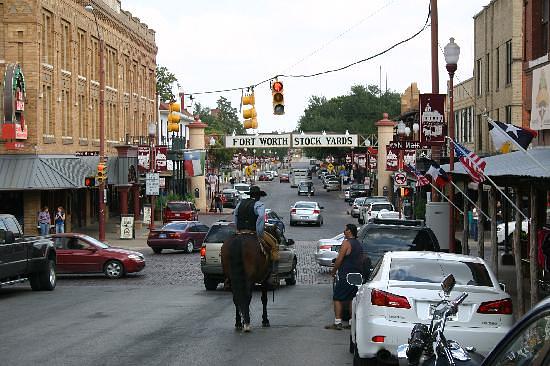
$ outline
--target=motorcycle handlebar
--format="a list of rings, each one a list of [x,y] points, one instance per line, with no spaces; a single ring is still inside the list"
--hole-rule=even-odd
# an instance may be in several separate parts
[[[469,293],[463,292],[461,295],[454,300],[449,303],[450,308],[449,311],[450,314],[455,314],[458,310],[458,306],[467,298],[468,294]]]

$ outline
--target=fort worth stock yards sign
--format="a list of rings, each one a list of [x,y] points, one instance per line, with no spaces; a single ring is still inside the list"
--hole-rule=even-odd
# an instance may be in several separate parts
[[[317,147],[354,147],[358,146],[358,136],[349,134],[303,134],[273,134],[251,135],[225,136],[225,147],[230,148],[265,148],[288,147],[298,148]]]

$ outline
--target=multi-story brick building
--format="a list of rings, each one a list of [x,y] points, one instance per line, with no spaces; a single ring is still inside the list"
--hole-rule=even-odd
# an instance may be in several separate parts
[[[87,12],[84,7],[88,2],[81,0],[0,0],[0,76],[14,64],[18,64],[25,77],[25,100],[24,117],[27,139],[13,140],[6,133],[0,141],[0,210],[15,214],[24,224],[26,231],[33,230],[36,224],[36,214],[43,205],[65,207],[70,218],[67,224],[73,227],[87,224],[96,215],[97,190],[84,186],[84,176],[95,174],[98,158],[95,153],[99,150],[99,108],[100,104],[99,65],[100,38],[105,40],[105,149],[110,168],[116,168],[116,146],[141,141],[147,134],[147,123],[156,120],[156,53],[155,32],[130,13],[121,9],[121,0],[93,1],[94,13]],[[109,208],[117,207],[116,189],[109,189]],[[0,121],[5,127],[9,121],[0,102]],[[9,90],[11,79],[1,86],[3,90]],[[116,183],[116,179],[110,179],[109,183]]]

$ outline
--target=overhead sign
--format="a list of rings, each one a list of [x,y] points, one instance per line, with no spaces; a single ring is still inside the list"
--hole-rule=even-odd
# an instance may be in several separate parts
[[[354,147],[358,146],[358,136],[354,135],[340,134],[342,135],[334,134],[292,134],[292,147],[298,148],[317,147]]]
[[[243,147],[251,148],[265,148],[286,147],[290,147],[291,139],[291,134],[268,134],[264,135],[241,135],[233,136],[231,135],[225,136],[225,148],[245,148]]]
[[[430,149],[430,146],[423,144],[419,141],[414,141],[406,140],[404,141],[390,141],[388,145],[390,149],[405,150]]]
[[[401,172],[397,172],[394,176],[394,182],[395,186],[405,186],[407,182],[407,178],[405,173]]]

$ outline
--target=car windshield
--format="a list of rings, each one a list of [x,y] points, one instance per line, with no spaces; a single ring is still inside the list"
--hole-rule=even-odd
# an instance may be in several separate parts
[[[355,198],[354,204],[359,205],[363,204],[365,202],[365,198],[357,198],[356,200]]]
[[[172,211],[191,211],[191,205],[187,202],[170,202],[168,203],[167,204],[167,208]]]
[[[162,229],[165,230],[184,230],[187,228],[188,224],[189,223],[181,222],[173,222],[175,223],[170,223],[163,226]]]
[[[241,192],[246,192],[250,191],[250,187],[248,186],[235,186],[235,189]]]
[[[366,190],[366,186],[363,184],[356,184],[351,186],[351,190]]]
[[[294,208],[301,209],[305,208],[308,209],[315,209],[316,207],[316,205],[312,203],[296,203],[294,207]]]
[[[109,248],[109,245],[105,244],[94,238],[89,236],[83,236],[84,239],[93,244],[103,249]]]
[[[217,225],[213,225],[208,232],[204,240],[205,243],[221,243],[225,241],[229,237],[234,235],[236,231],[235,225]]]
[[[410,258],[393,258],[391,262],[389,280],[435,283],[440,283],[449,273],[455,277],[457,285],[483,286],[492,287],[493,285],[487,269],[483,264],[469,261],[460,261],[436,259]]]
[[[392,205],[388,203],[389,204],[377,204],[373,203],[372,206],[372,210],[375,211],[380,211],[384,209],[390,211],[394,210],[393,209]]]
[[[306,187],[309,186],[313,186],[313,183],[311,182],[300,182],[300,184],[298,185]]]

